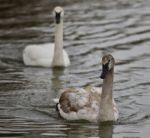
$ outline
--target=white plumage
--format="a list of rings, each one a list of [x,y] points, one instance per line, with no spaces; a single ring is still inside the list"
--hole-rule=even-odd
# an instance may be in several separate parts
[[[55,43],[51,43],[36,45],[30,45],[25,48],[23,52],[23,61],[25,65],[32,66],[50,67],[58,66],[62,66],[66,67],[70,65],[70,61],[69,57],[67,53],[63,48],[63,16],[64,12],[62,8],[61,7],[57,7],[54,9],[54,13],[55,29]]]

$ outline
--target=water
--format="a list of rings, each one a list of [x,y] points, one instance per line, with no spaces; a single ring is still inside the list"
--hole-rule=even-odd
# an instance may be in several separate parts
[[[92,0],[83,1],[74,0],[70,1],[66,0],[61,1],[41,0],[38,1],[34,0],[30,1],[16,0],[0,0],[0,76],[0,137],[31,137],[35,138],[52,137],[67,137],[74,138],[78,137],[101,138],[148,138],[150,134],[150,95],[149,91],[150,79],[150,24],[150,2],[141,0],[104,0],[106,1]],[[113,93],[120,112],[120,116],[119,121],[113,124],[102,124],[98,125],[84,122],[68,122],[59,118],[55,110],[55,105],[52,100],[58,93],[61,88],[70,87],[81,87],[89,85],[97,86],[101,86],[102,82],[99,77],[101,67],[100,62],[100,58],[107,52],[112,53],[116,60],[114,88]],[[64,45],[71,59],[71,66],[65,69],[33,68],[24,66],[22,60],[22,52],[25,46],[31,44],[35,44],[53,42],[54,38],[53,34],[54,28],[52,13],[52,8],[57,5],[61,5],[65,8],[64,27]]]

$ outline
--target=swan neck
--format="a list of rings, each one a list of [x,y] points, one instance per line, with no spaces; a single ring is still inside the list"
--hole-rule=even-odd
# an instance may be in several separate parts
[[[63,50],[63,21],[60,22],[60,24],[55,24],[55,50],[56,50],[56,52],[59,52],[60,50]],[[59,51],[58,50],[59,50]]]
[[[113,98],[112,94],[113,82],[114,69],[112,69],[108,72],[107,73],[104,80],[103,79],[102,93],[100,103],[99,121],[104,121],[113,120],[115,119],[114,114],[114,109]]]
[[[53,66],[60,66],[64,64],[63,49],[63,20],[61,20],[59,24],[55,24],[55,44],[54,53],[53,62]]]
[[[110,70],[106,75],[105,79],[103,80],[102,93],[102,102],[103,100],[107,102],[110,101],[112,104],[112,97],[113,99],[112,94],[113,84],[114,72],[114,68]]]

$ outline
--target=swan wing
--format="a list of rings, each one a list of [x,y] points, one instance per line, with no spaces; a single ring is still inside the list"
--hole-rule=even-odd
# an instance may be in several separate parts
[[[100,99],[99,94],[95,93],[92,92],[85,89],[80,88],[78,89],[67,89],[61,94],[58,106],[58,110],[60,114],[64,119],[69,120],[83,120],[81,119],[87,120],[92,122],[96,122],[98,117],[99,109],[99,105]]]
[[[49,44],[35,45],[30,45],[25,48],[23,52],[23,60],[25,65],[36,66],[40,66],[49,67],[51,66],[54,54],[54,44],[52,43],[47,43]]]

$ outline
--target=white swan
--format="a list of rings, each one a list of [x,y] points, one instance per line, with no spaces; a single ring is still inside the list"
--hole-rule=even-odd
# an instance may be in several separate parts
[[[113,82],[114,68],[115,61],[111,54],[105,55],[102,59],[102,71],[101,78],[104,79],[102,89],[97,87],[88,87],[83,89],[83,88],[72,89],[70,88],[63,90],[60,96],[59,102],[57,104],[57,109],[61,117],[67,120],[86,120],[92,122],[111,121],[115,121],[117,120],[119,116],[118,112],[112,93]]]
[[[51,43],[38,45],[31,45],[25,48],[23,52],[23,61],[25,65],[32,66],[50,67],[60,66],[65,67],[69,66],[70,64],[70,62],[69,57],[67,53],[63,48],[63,20],[64,12],[62,8],[60,7],[55,7],[54,11],[53,11],[55,26],[55,43]]]

